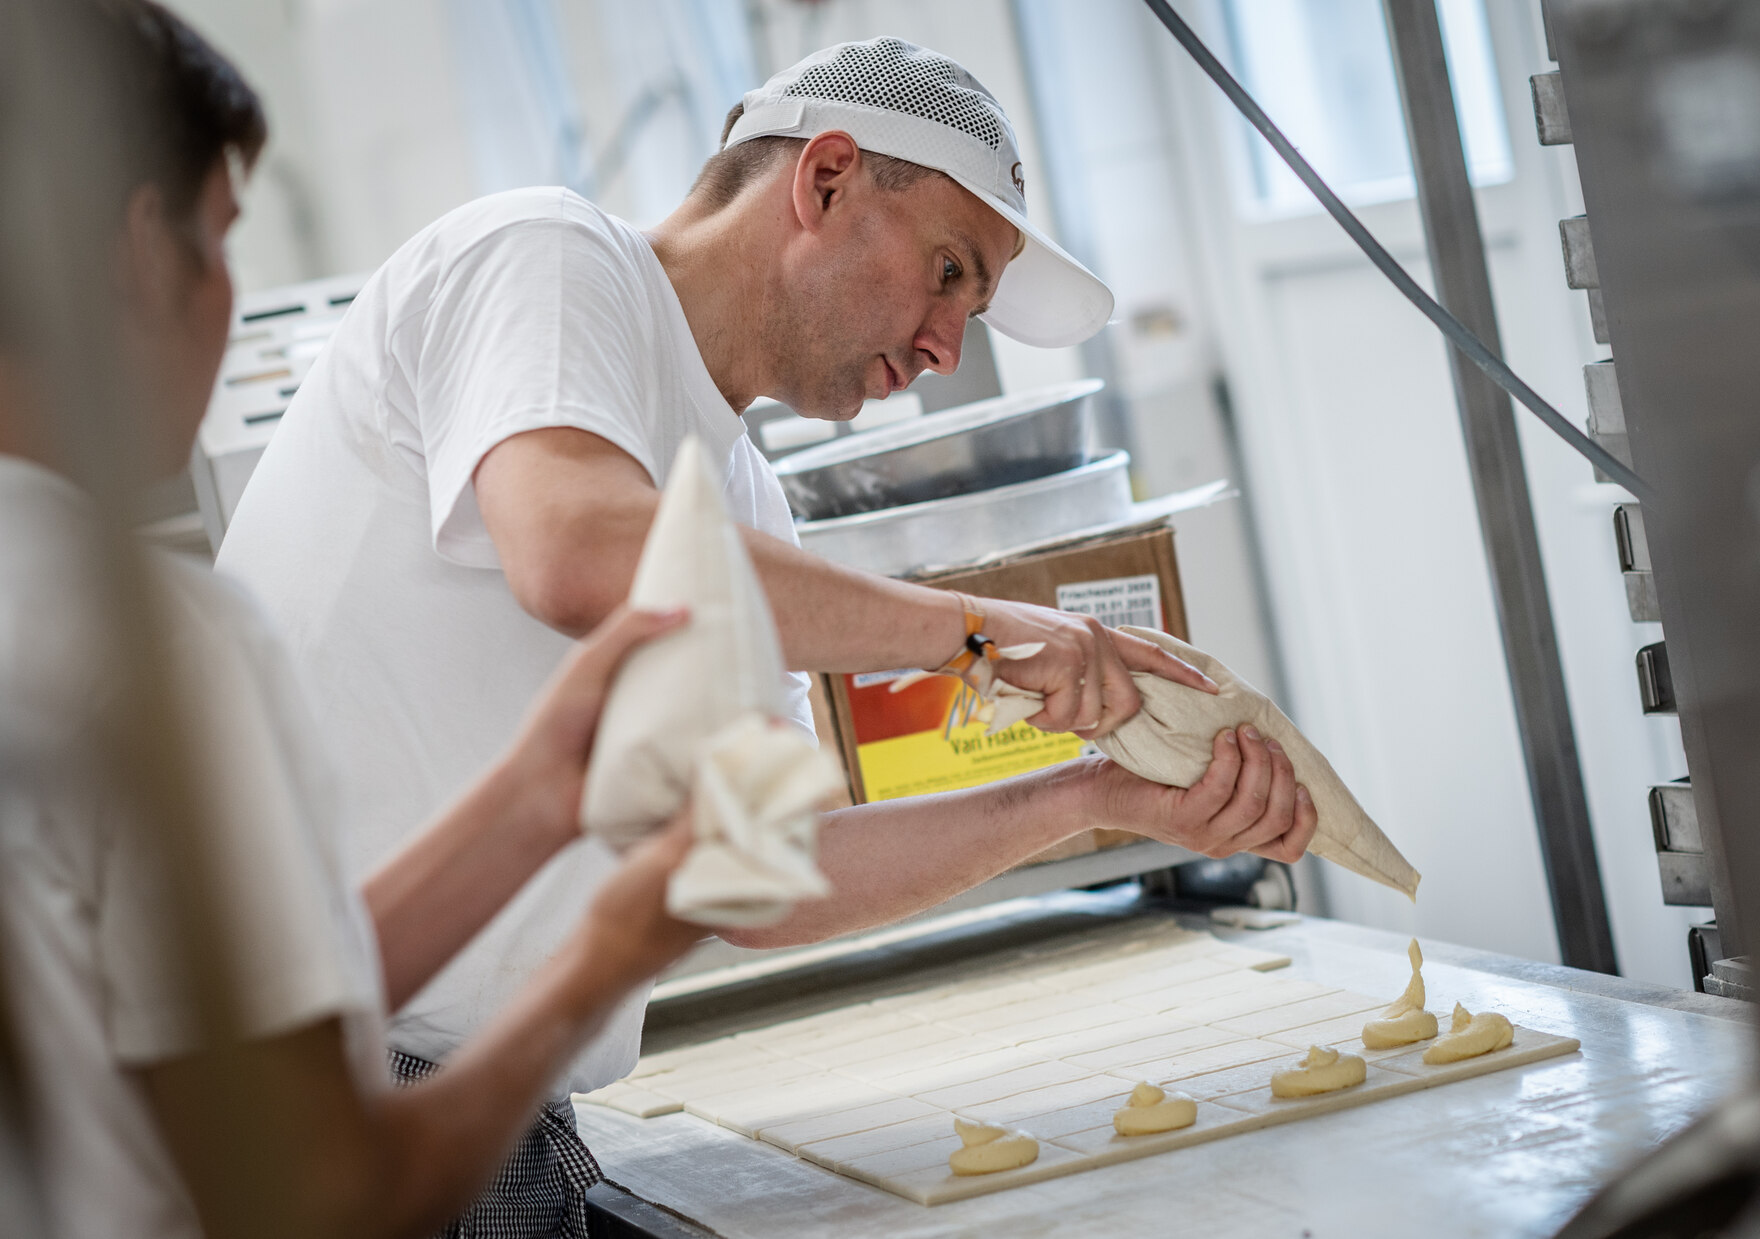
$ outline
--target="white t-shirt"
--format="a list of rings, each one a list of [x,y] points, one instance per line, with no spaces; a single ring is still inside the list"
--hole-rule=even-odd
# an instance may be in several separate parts
[[[200,1230],[133,1068],[180,1057],[200,1047],[186,992],[165,967],[170,899],[140,829],[129,826],[121,800],[105,788],[94,732],[116,675],[107,665],[91,589],[81,566],[89,505],[70,484],[33,464],[0,456],[0,903],[12,1013],[20,1022],[28,1096],[43,1138],[51,1232],[65,1239],[196,1237]],[[364,909],[346,882],[334,836],[335,790],[298,687],[281,653],[241,593],[192,563],[154,556],[172,637],[167,661],[208,773],[221,912],[232,933],[246,1031],[255,1039],[289,1032],[341,1016],[355,1074],[364,1089],[387,1086],[377,953]]]
[[[641,233],[565,189],[540,187],[497,194],[456,209],[411,239],[367,282],[298,391],[242,496],[217,565],[247,583],[277,624],[313,684],[319,715],[342,761],[350,808],[346,856],[354,874],[365,874],[467,785],[504,747],[572,642],[523,611],[510,592],[477,506],[472,475],[487,452],[511,435],[544,427],[576,427],[601,436],[630,454],[662,486],[679,443],[694,433],[724,465],[728,511],[740,523],[794,541],[793,524],[780,485],[709,376],[665,272]],[[500,1009],[575,924],[616,861],[601,844],[587,839],[564,850],[392,1021],[392,1047],[430,1059],[441,1059]],[[638,1049],[646,990],[627,1000],[568,1074],[572,1088],[590,1090],[628,1073]],[[794,716],[811,733],[806,676],[794,674],[788,687]],[[596,571],[591,543],[580,547],[580,572]]]

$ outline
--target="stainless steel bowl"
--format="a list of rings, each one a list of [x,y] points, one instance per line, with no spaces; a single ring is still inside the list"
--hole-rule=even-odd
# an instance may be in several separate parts
[[[992,489],[1069,470],[1088,462],[1088,399],[1104,385],[1098,380],[1083,380],[1030,392],[993,398],[826,443],[781,458],[774,467],[796,516],[805,520],[829,519]]]
[[[1094,462],[1052,475],[986,491],[796,525],[804,549],[829,559],[883,575],[898,576],[926,568],[948,567],[968,563],[994,552],[1128,519],[1133,515],[1128,453],[1120,451]]]

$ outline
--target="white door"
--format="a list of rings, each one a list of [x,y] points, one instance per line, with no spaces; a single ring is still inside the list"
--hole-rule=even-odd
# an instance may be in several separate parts
[[[1488,577],[1441,337],[1367,262],[1170,38],[1159,34],[1221,342],[1267,557],[1274,621],[1287,664],[1289,707],[1425,877],[1416,908],[1393,893],[1327,867],[1322,878],[1330,914],[1537,959],[1558,955]],[[1683,773],[1672,725],[1639,715],[1631,653],[1646,637],[1628,621],[1610,539],[1611,488],[1593,486],[1588,465],[1518,412],[1619,955],[1627,974],[1684,984],[1686,912],[1663,908],[1643,800],[1646,784]],[[1564,288],[1555,224],[1578,209],[1568,150],[1542,150],[1534,140],[1526,77],[1547,68],[1536,6],[1503,0],[1443,0],[1444,23],[1492,271],[1505,352],[1514,367],[1567,412],[1582,418],[1581,364],[1597,357],[1581,296]],[[1197,0],[1181,10],[1392,252],[1424,283],[1428,274],[1379,0]]]

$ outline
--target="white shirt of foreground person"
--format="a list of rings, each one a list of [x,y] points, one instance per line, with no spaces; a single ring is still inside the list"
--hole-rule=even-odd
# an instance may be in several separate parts
[[[344,850],[351,873],[362,877],[491,761],[572,643],[519,608],[477,508],[471,477],[486,453],[512,435],[546,427],[573,427],[597,434],[628,453],[663,487],[678,445],[695,433],[725,470],[728,511],[746,526],[794,542],[793,522],[779,485],[710,377],[666,273],[640,232],[563,188],[535,188],[497,194],[456,209],[411,239],[367,282],[291,403],[238,506],[216,565],[246,583],[276,623],[312,683],[318,716],[342,764],[349,803]],[[615,863],[607,848],[586,839],[562,852],[392,1021],[392,1048],[432,1060],[442,1059],[493,1015],[557,944]],[[647,988],[628,999],[574,1064],[567,1083],[584,1092],[625,1075],[636,1058]],[[792,674],[789,687],[795,720],[811,735],[806,676]]]
[[[162,966],[170,905],[118,803],[104,791],[93,732],[108,683],[90,592],[79,576],[78,526],[91,515],[86,499],[61,477],[15,458],[0,457],[0,915],[7,947],[6,980],[24,1055],[27,1100],[40,1133],[50,1232],[62,1239],[196,1239],[201,1230],[140,1083],[129,1069],[178,1058],[200,1047],[187,997]],[[222,916],[233,933],[247,1038],[270,1038],[340,1016],[356,1077],[365,1091],[388,1088],[377,955],[364,908],[345,879],[333,832],[337,799],[325,756],[312,744],[314,725],[286,660],[241,592],[194,565],[154,555],[172,634],[168,665],[185,699],[197,749],[209,760]]]

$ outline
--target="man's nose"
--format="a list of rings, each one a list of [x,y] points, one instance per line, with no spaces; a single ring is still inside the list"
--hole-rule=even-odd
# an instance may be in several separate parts
[[[960,360],[965,324],[965,317],[951,314],[935,314],[925,322],[915,342],[915,346],[927,369],[945,375],[954,373]]]

